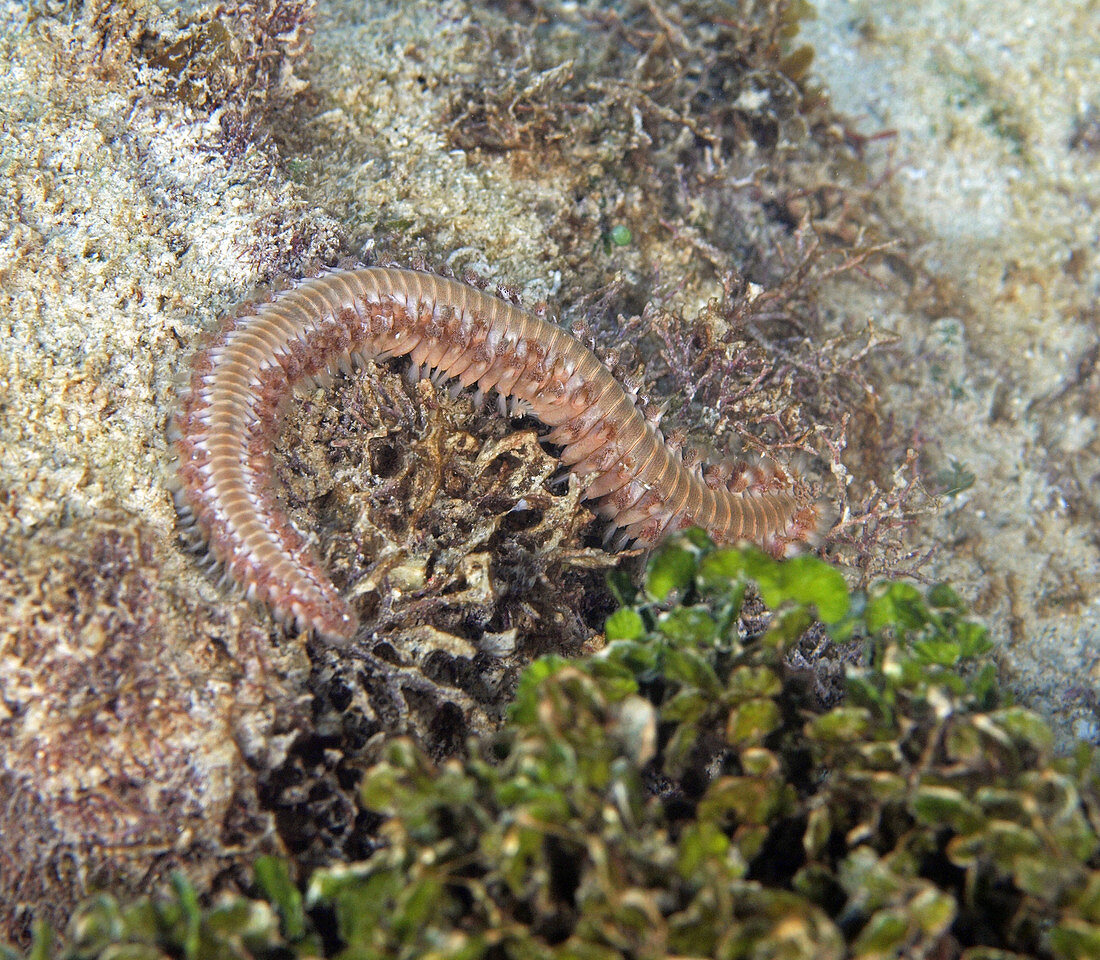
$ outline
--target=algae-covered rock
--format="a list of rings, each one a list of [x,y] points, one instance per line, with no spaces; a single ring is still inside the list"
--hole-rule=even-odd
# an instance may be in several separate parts
[[[286,741],[284,724],[295,712],[285,690],[266,676],[259,651],[267,643],[258,632],[239,634],[240,647],[224,648],[209,639],[219,626],[198,615],[187,621],[164,597],[173,587],[165,582],[152,545],[156,537],[133,518],[117,516],[43,533],[29,541],[0,534],[0,760],[0,920],[14,936],[28,932],[31,918],[61,928],[76,902],[101,885],[128,896],[165,881],[171,870],[184,868],[201,883],[210,883],[242,854],[276,850],[271,816],[261,809],[255,781],[241,755],[257,767],[280,762]]]
[[[0,540],[3,544],[4,688],[8,805],[3,805],[5,931],[25,943],[33,917],[57,920],[79,896],[103,888],[124,896],[182,866],[201,897],[240,887],[243,860],[260,850],[283,850],[301,872],[371,852],[379,817],[357,807],[359,779],[392,734],[410,736],[436,762],[465,753],[467,735],[492,732],[533,655],[593,650],[614,600],[602,570],[621,561],[605,550],[575,487],[553,482],[553,458],[529,431],[487,416],[471,402],[384,365],[291,404],[274,457],[280,493],[367,625],[355,648],[341,653],[282,628],[206,570],[175,522],[168,423],[197,340],[238,301],[351,258],[419,265],[522,291],[529,304],[552,296],[568,327],[596,344],[656,419],[667,401],[667,440],[692,461],[691,436],[715,453],[779,451],[830,483],[843,520],[831,547],[861,574],[920,561],[899,531],[918,503],[907,434],[883,415],[865,360],[882,342],[874,331],[818,310],[819,289],[839,278],[891,278],[898,261],[880,256],[889,234],[850,138],[805,74],[808,54],[795,35],[809,8],[780,2],[659,4],[406,2],[316,4],[291,0],[173,6],[98,0],[0,8],[0,381]],[[791,802],[766,786],[775,761],[768,743],[788,722],[756,666],[738,675],[738,701],[701,745],[689,724],[665,750],[677,770],[721,735],[746,749],[756,819]],[[685,646],[669,668],[720,687],[691,645],[727,622],[704,610],[673,607],[634,628]],[[637,697],[619,719],[624,747],[640,758],[656,749],[656,727]],[[710,716],[706,704],[687,694],[677,702],[685,717]],[[674,571],[649,585],[655,598],[681,586]]]

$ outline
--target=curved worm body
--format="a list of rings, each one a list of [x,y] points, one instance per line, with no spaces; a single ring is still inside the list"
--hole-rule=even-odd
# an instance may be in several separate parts
[[[776,554],[813,534],[818,512],[805,485],[776,468],[769,471],[747,466],[704,474],[684,464],[596,355],[557,326],[488,294],[457,281],[411,270],[378,267],[334,272],[304,282],[232,318],[198,354],[174,424],[180,485],[175,498],[183,519],[192,522],[209,546],[210,554],[250,597],[266,602],[277,616],[336,640],[351,638],[357,629],[357,619],[273,496],[273,448],[282,404],[297,383],[365,360],[409,356],[413,364],[486,392],[492,388],[553,429],[546,439],[562,447],[561,460],[586,481],[585,495],[627,538],[648,544],[670,531],[698,524],[719,542],[751,540]]]

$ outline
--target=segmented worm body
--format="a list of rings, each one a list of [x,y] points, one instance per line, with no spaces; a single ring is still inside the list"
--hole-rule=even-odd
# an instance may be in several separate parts
[[[684,463],[617,380],[590,350],[552,323],[464,283],[412,270],[377,267],[334,272],[306,281],[232,317],[198,354],[175,420],[174,440],[179,460],[177,502],[182,516],[206,541],[211,555],[250,597],[266,602],[280,619],[296,622],[334,640],[351,638],[358,622],[320,563],[276,501],[273,491],[273,447],[283,403],[296,385],[370,359],[409,356],[415,366],[486,393],[493,390],[552,428],[546,440],[561,446],[561,460],[586,482],[585,495],[626,538],[650,544],[669,531],[698,524],[720,542],[751,540],[777,554],[814,533],[818,512],[805,485],[778,469],[744,466],[705,473]]]

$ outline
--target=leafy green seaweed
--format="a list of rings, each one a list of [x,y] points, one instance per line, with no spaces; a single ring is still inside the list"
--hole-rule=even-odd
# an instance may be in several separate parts
[[[988,661],[989,639],[950,587],[886,583],[852,596],[839,573],[813,556],[779,562],[753,549],[719,548],[694,532],[655,551],[638,595],[619,584],[623,606],[607,620],[606,649],[584,662],[546,656],[527,669],[499,737],[470,743],[468,758],[436,764],[409,740],[396,739],[362,782],[362,804],[385,817],[378,850],[365,861],[316,870],[301,893],[281,860],[257,862],[255,898],[231,897],[204,908],[181,877],[166,897],[125,907],[103,896],[75,916],[62,957],[78,960],[180,956],[190,960],[236,957],[459,958],[662,958],[674,955],[778,960],[949,956],[977,960],[1031,957],[1078,960],[1100,956],[1100,762],[1084,744],[1069,758],[1055,758],[1050,731],[1037,717],[1004,701]],[[826,710],[786,656],[809,628],[865,643],[863,664],[848,670],[846,701]],[[50,952],[44,933],[33,956]]]

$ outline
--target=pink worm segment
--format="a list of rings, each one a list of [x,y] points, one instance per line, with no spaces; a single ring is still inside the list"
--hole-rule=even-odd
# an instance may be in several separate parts
[[[777,554],[815,533],[819,515],[807,486],[776,467],[769,471],[740,464],[726,483],[685,465],[597,356],[558,327],[485,292],[454,280],[405,269],[376,267],[330,273],[304,282],[232,317],[198,354],[175,421],[180,487],[176,496],[181,515],[205,538],[211,555],[250,597],[266,602],[280,619],[295,622],[333,640],[347,640],[358,630],[356,617],[274,497],[272,449],[283,405],[296,384],[366,360],[409,355],[414,365],[518,401],[552,430],[546,439],[562,446],[561,460],[588,483],[584,495],[629,538],[648,544],[670,531],[698,524],[719,542],[752,541]]]

